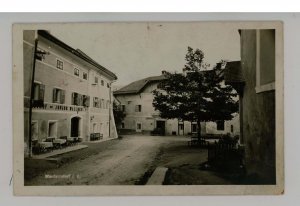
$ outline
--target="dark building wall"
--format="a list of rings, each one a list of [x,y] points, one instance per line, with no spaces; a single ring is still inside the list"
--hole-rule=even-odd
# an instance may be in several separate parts
[[[275,183],[275,108],[275,90],[273,90],[257,93],[255,89],[256,85],[256,30],[241,30],[241,61],[242,69],[245,79],[245,84],[242,105],[243,103],[243,126],[242,130],[244,138],[246,156],[245,161],[247,171],[249,175],[257,175],[263,179],[267,183]],[[268,56],[264,57],[268,59]]]

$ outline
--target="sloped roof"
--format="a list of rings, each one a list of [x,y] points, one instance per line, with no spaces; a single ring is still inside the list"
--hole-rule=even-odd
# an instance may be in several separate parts
[[[152,82],[160,81],[164,79],[165,79],[164,75],[159,75],[161,76],[155,76],[149,77],[139,80],[133,82],[129,84],[114,92],[115,95],[122,94],[136,94],[141,92],[146,86],[148,84]]]
[[[86,54],[79,49],[75,49],[65,43],[52,35],[47,31],[43,30],[38,30],[38,34],[66,50],[90,64],[94,66],[115,80],[117,79],[117,77],[114,73],[102,66]]]
[[[243,74],[242,75],[241,62],[239,61],[230,61],[232,62],[227,62],[224,71],[224,78],[226,82],[237,83],[241,83],[245,81]]]

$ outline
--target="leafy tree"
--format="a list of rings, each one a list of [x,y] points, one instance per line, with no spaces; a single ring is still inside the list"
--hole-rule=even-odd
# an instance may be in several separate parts
[[[116,127],[118,128],[124,119],[126,115],[125,113],[119,105],[114,101],[113,104],[113,113]]]
[[[233,98],[238,95],[237,94],[230,85],[225,85],[224,81],[222,65],[226,62],[222,61],[220,62],[212,69],[208,69],[209,65],[203,62],[204,54],[201,50],[197,49],[195,51],[190,46],[185,57],[186,63],[183,69],[184,73],[165,73],[165,79],[160,82],[158,88],[160,88],[153,91],[154,96],[153,105],[156,110],[160,111],[160,116],[163,118],[170,119],[177,118],[184,121],[196,121],[198,130],[198,138],[201,139],[201,129],[200,122],[229,120],[233,118],[232,114],[238,111],[238,101]]]

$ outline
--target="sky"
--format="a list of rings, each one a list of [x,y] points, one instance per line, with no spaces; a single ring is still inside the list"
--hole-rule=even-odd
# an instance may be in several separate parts
[[[165,23],[153,23],[105,23],[83,24],[62,24],[51,28],[50,33],[55,36],[75,49],[78,48],[87,54],[100,64],[116,74],[118,79],[114,84],[117,86],[124,86],[134,81],[151,76],[160,75],[162,70],[173,72],[181,72],[185,62],[185,55],[189,46],[195,49],[198,48],[204,52],[204,62],[208,63],[212,66],[221,60],[230,60],[228,61],[240,60],[240,39],[238,30],[225,24],[203,23]]]

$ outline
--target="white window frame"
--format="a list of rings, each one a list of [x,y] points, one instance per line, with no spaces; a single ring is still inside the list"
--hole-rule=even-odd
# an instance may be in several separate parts
[[[39,85],[39,88],[42,84],[42,82],[34,80],[34,84],[35,84]],[[39,97],[40,88],[37,90],[39,90],[37,95],[38,95],[37,99],[38,101]],[[34,94],[33,99],[34,100],[36,100],[35,95],[35,91],[33,91]],[[35,90],[35,85],[34,85],[33,89]]]
[[[59,121],[55,120],[48,120],[47,133],[47,137],[49,138],[50,137],[49,134],[49,129],[50,123],[55,123],[55,136],[53,137],[57,138],[57,126],[58,128],[57,123]]]
[[[80,77],[80,69],[79,68],[75,66],[74,68],[74,75],[78,77]],[[75,72],[75,71],[78,71],[78,76]]]
[[[94,84],[98,84],[99,82],[99,78],[100,77],[96,76],[94,78]],[[96,80],[97,78],[97,82]]]
[[[260,63],[260,30],[256,30],[256,88],[255,86],[256,93],[258,93],[275,90],[275,81],[270,83],[261,85],[260,80],[261,80]],[[276,30],[275,32],[275,45],[276,43]],[[275,73],[276,73],[276,62],[275,63]],[[276,74],[275,74],[275,78],[276,78]],[[276,59],[274,60],[276,61]]]
[[[99,97],[93,97],[93,107],[96,108],[100,108],[100,104]],[[95,104],[96,102],[96,106]]]
[[[83,71],[82,73],[82,77],[84,80],[88,80],[88,73]],[[84,74],[86,74],[86,79],[84,78]]]
[[[64,61],[62,59],[58,58],[56,58],[56,63],[55,68],[60,70],[64,70]],[[57,67],[58,63],[57,65],[58,61],[62,62],[62,68],[59,68]]]
[[[136,106],[135,104],[135,112],[138,113],[142,112],[142,105],[141,104],[137,104]]]
[[[57,101],[57,98],[55,102],[53,100],[53,94],[52,97],[52,101],[53,103],[57,103],[60,104],[61,98],[60,100],[61,96],[61,92],[66,91],[59,87],[53,87],[52,91],[53,93],[53,89],[55,89],[60,90],[59,101]],[[64,104],[64,103],[63,102],[63,104]]]

